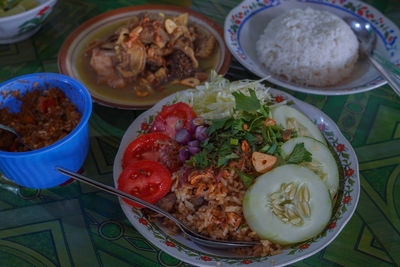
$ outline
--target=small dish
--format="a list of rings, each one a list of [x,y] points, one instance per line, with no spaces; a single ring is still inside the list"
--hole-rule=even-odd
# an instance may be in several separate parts
[[[22,103],[15,99],[14,95],[8,93],[16,91],[22,94],[34,90],[43,90],[51,88],[60,88],[82,115],[79,124],[67,135],[61,139],[43,148],[25,152],[12,152],[0,151],[0,172],[6,177],[19,185],[31,188],[40,189],[53,187],[66,182],[69,178],[64,175],[57,172],[54,167],[61,166],[76,171],[81,168],[86,158],[89,148],[89,134],[88,123],[92,109],[92,103],[90,95],[87,89],[79,82],[67,76],[55,73],[34,73],[13,78],[0,84],[0,106],[3,108],[8,107],[11,111],[18,112]]]
[[[376,46],[376,50],[382,54],[394,64],[400,65],[400,48],[399,43],[400,31],[396,25],[384,16],[376,9],[360,1],[355,0],[343,1],[324,0],[312,1],[302,1],[296,0],[276,1],[266,0],[262,1],[256,0],[245,0],[231,11],[225,19],[224,32],[226,42],[228,47],[235,58],[249,70],[259,77],[267,77],[267,80],[277,85],[296,91],[307,93],[322,95],[343,95],[364,92],[376,88],[385,84],[386,82],[368,62],[366,58],[359,59],[351,75],[336,85],[322,88],[314,87],[304,87],[275,76],[270,73],[259,61],[256,52],[256,42],[270,20],[278,16],[291,9],[298,8],[305,8],[310,7],[314,9],[328,11],[342,18],[347,17],[356,17],[362,20],[369,21],[372,25],[378,36]]]
[[[0,18],[0,44],[9,44],[18,42],[26,39],[30,37],[36,33],[40,28],[43,24],[45,20],[52,11],[57,0],[35,0],[40,4],[35,7],[24,12],[13,15]]]
[[[147,220],[140,209],[133,208],[120,199],[121,207],[131,224],[147,239],[156,246],[170,255],[195,266],[241,266],[246,263],[252,266],[280,266],[287,265],[311,256],[329,245],[341,231],[350,219],[356,208],[360,192],[360,185],[357,156],[350,144],[333,121],[320,110],[313,106],[299,100],[288,94],[271,88],[270,93],[275,97],[280,96],[294,103],[294,107],[306,114],[320,129],[337,157],[340,173],[340,191],[333,216],[327,228],[313,241],[298,244],[284,250],[282,254],[265,257],[241,257],[225,250],[210,249],[198,246],[181,235],[171,236],[164,231],[162,227]],[[129,126],[124,135],[114,161],[113,173],[115,187],[122,168],[121,164],[124,152],[129,143],[138,136],[143,122],[148,122],[150,117],[154,117],[162,109],[163,105],[169,104],[173,102],[175,95],[170,95],[142,114]]]
[[[231,55],[224,42],[222,30],[217,24],[205,16],[186,8],[173,6],[161,5],[140,5],[138,6],[126,7],[110,11],[97,16],[89,20],[80,26],[69,35],[61,47],[58,60],[59,71],[63,74],[68,75],[80,81],[86,85],[90,92],[94,101],[106,106],[114,107],[124,109],[142,109],[151,107],[160,100],[172,93],[185,88],[167,88],[166,90],[144,97],[136,97],[132,91],[126,91],[122,92],[117,89],[113,90],[107,89],[103,86],[96,83],[89,79],[82,70],[82,64],[80,59],[87,45],[96,38],[100,38],[102,32],[107,31],[112,32],[125,22],[129,21],[132,16],[147,12],[152,13],[163,13],[168,16],[175,16],[184,13],[189,13],[189,22],[194,23],[205,29],[215,37],[217,42],[217,47],[214,61],[208,65],[207,70],[215,69],[219,74],[225,74],[229,67],[231,60]]]

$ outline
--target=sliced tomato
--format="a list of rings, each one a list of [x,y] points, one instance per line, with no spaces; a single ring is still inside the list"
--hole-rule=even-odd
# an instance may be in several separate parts
[[[159,162],[168,168],[172,172],[177,170],[180,166],[182,164],[179,160],[178,154],[179,152],[179,145],[172,139],[168,136],[162,133],[149,133],[147,134],[143,134],[138,137],[129,144],[124,153],[122,167],[125,168],[132,163],[141,160],[150,160]]]
[[[151,132],[161,132],[167,135],[173,139],[176,135],[176,131],[177,133],[176,126],[178,124],[182,124],[181,127],[186,129],[190,131],[190,124],[192,119],[196,117],[196,114],[188,104],[182,102],[178,102],[178,103],[171,105],[163,107],[161,111],[157,116],[154,121],[152,125]]]
[[[170,171],[159,162],[147,160],[143,160],[139,161],[136,161],[125,168],[120,175],[118,181],[118,189],[152,204],[154,204],[166,195],[170,190],[172,180]],[[123,199],[127,204],[136,207],[142,208],[142,206],[128,200]]]

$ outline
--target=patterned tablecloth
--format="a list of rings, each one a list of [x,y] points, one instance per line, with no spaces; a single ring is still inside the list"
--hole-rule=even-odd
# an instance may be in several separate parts
[[[79,182],[46,190],[34,190],[20,187],[0,178],[0,266],[185,266],[188,265],[161,251],[145,239],[130,225],[122,211],[116,198]],[[400,265],[400,98],[386,85],[369,92],[345,96],[319,96],[291,92],[294,96],[319,108],[334,120],[355,148],[360,164],[361,194],[359,204],[355,214],[339,236],[325,249],[313,256],[293,265],[298,266],[377,266]],[[69,33],[86,20],[96,15],[115,8],[152,2],[143,0],[118,0],[114,1],[100,0],[59,0],[54,11],[42,29],[31,39],[11,45],[0,45],[0,82],[20,75],[37,72],[58,72],[57,59],[59,48]],[[125,129],[141,111],[117,110],[94,104],[90,125],[90,151],[83,168],[84,174],[106,184],[112,184],[112,169],[114,157]],[[228,0],[180,0],[180,4],[207,15],[222,26],[225,16],[240,1]],[[400,26],[400,0],[370,0],[366,1]],[[227,76],[231,79],[256,78],[233,60]]]

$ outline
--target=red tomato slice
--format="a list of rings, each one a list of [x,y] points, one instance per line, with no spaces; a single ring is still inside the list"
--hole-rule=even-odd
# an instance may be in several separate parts
[[[167,135],[173,139],[176,135],[176,123],[182,123],[182,127],[190,131],[190,124],[192,119],[196,117],[195,113],[190,106],[183,102],[179,102],[169,106],[164,106],[161,111],[157,116],[154,121],[150,132],[161,132]]]
[[[123,168],[125,168],[134,162],[141,160],[150,160],[159,162],[168,168],[172,172],[177,170],[182,163],[179,160],[178,154],[179,152],[179,147],[177,143],[165,134],[161,133],[149,133],[141,135],[131,142],[125,150],[122,165]]]
[[[170,171],[159,162],[147,160],[141,160],[133,163],[126,167],[120,175],[118,181],[118,189],[152,204],[154,204],[166,195],[170,190],[172,180]],[[123,199],[127,204],[136,207],[142,208],[142,206],[128,200]]]

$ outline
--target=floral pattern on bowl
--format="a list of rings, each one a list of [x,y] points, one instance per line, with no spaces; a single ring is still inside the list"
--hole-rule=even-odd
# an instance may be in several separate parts
[[[286,99],[293,102],[295,107],[307,115],[321,130],[335,154],[340,165],[340,192],[337,197],[334,213],[328,226],[320,235],[312,239],[285,249],[282,254],[265,257],[239,257],[227,251],[219,251],[200,247],[180,235],[168,236],[159,225],[149,222],[139,209],[133,209],[124,202],[120,200],[121,207],[128,219],[142,235],[160,249],[177,258],[190,264],[204,266],[239,266],[246,264],[253,266],[265,266],[269,265],[280,266],[292,263],[311,256],[329,245],[341,231],[350,219],[356,209],[360,192],[360,184],[357,158],[354,150],[333,121],[321,111],[313,106],[301,101],[286,93],[275,89],[270,89],[277,103]],[[129,143],[141,133],[147,130],[156,114],[160,111],[163,105],[174,103],[174,94],[157,103],[154,107],[143,113],[129,126],[123,137],[114,162],[113,172],[115,185],[122,170],[121,163],[125,149]]]
[[[290,9],[310,7],[331,12],[343,18],[347,16],[354,17],[370,22],[378,36],[377,40],[376,51],[383,55],[396,65],[400,66],[400,50],[399,41],[400,31],[396,25],[374,8],[358,0],[245,0],[231,11],[225,19],[224,34],[227,45],[231,52],[238,61],[253,73],[261,77],[268,77],[269,81],[280,86],[296,91],[307,93],[323,95],[339,95],[350,94],[367,91],[382,86],[386,82],[368,62],[366,59],[361,59],[357,62],[352,75],[336,85],[323,88],[300,86],[278,77],[274,77],[258,60],[256,53],[255,43],[263,32],[268,21]]]
[[[18,42],[26,39],[30,37],[36,33],[40,28],[43,24],[45,20],[52,11],[57,0],[36,0],[40,4],[34,8],[18,14],[1,18],[0,19],[0,44],[9,44]]]

